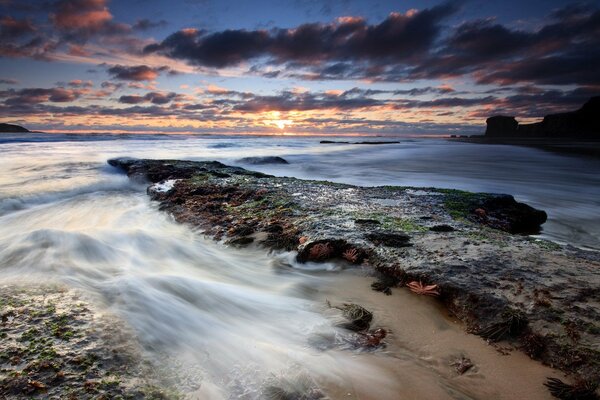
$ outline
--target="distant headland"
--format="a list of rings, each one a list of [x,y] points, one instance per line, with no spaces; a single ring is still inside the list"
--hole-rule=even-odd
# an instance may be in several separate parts
[[[591,97],[580,109],[575,111],[546,115],[541,122],[526,124],[521,124],[512,116],[495,115],[486,120],[487,127],[484,135],[463,136],[451,135],[452,140],[474,143],[514,145],[534,147],[549,151],[596,157],[600,158],[600,96]]]
[[[18,125],[9,124],[5,123],[0,123],[0,133],[23,133],[32,132],[28,130],[28,129]]]
[[[600,96],[590,98],[580,109],[575,111],[549,115],[545,116],[541,122],[526,124],[519,124],[514,116],[492,116],[486,120],[487,128],[486,127],[485,137],[496,138],[552,138],[587,139],[600,137]]]

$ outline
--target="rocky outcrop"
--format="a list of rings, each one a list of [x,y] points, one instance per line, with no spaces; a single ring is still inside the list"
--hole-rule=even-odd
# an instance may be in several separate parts
[[[132,178],[151,181],[148,194],[178,221],[202,229],[207,236],[235,246],[254,245],[297,252],[297,262],[338,262],[358,265],[382,275],[382,285],[375,285],[389,294],[392,289],[416,282],[435,286],[440,293],[439,299],[473,332],[491,341],[508,340],[531,356],[555,367],[587,377],[600,376],[600,293],[597,282],[600,260],[595,253],[561,247],[555,244],[508,233],[527,231],[545,221],[545,213],[515,201],[511,196],[464,192],[444,189],[397,187],[364,187],[267,175],[215,162],[115,159],[108,162],[124,170]]]
[[[40,282],[42,286],[26,286],[22,284],[2,285],[0,292],[0,390],[0,399],[162,399],[179,397],[166,397],[165,393],[174,390],[162,383],[154,365],[149,364],[141,355],[142,349],[134,334],[124,321],[102,309],[98,309],[85,300],[85,294],[66,287]]]
[[[289,162],[283,158],[278,156],[264,156],[260,157],[247,157],[237,160],[237,162],[254,165],[269,164],[289,164]]]
[[[393,144],[397,144],[401,142],[397,141],[363,141],[357,142],[341,141],[323,140],[319,142],[321,143],[319,144],[346,144],[367,145],[378,145]]]
[[[25,133],[30,132],[29,130],[21,126],[17,125],[10,124],[4,123],[0,123],[0,132],[11,133]]]
[[[490,138],[503,137],[538,138],[600,138],[600,96],[593,97],[578,110],[564,113],[547,115],[541,122],[529,124],[518,124],[514,117],[498,116],[491,117],[486,120],[487,126],[485,136]]]
[[[514,117],[504,116],[494,116],[486,119],[487,128],[485,134],[487,136],[493,137],[506,136],[516,136],[518,125],[518,123]]]

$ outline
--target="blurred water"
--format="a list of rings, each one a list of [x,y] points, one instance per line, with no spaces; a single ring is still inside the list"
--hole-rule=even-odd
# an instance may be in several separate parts
[[[260,398],[258,389],[276,373],[291,370],[341,385],[353,379],[368,379],[375,387],[392,389],[397,383],[375,365],[348,354],[318,352],[307,345],[308,336],[334,331],[315,295],[320,288],[330,286],[339,268],[329,265],[304,269],[294,264],[292,255],[270,255],[258,249],[235,250],[212,242],[173,221],[148,200],[145,190],[105,163],[108,158],[120,156],[224,161],[231,164],[241,157],[271,155],[286,157],[290,165],[245,166],[269,173],[366,185],[394,185],[433,186],[508,193],[548,212],[550,218],[542,234],[549,238],[579,246],[600,249],[600,166],[597,160],[565,157],[526,148],[476,145],[432,140],[413,140],[386,146],[322,145],[315,139],[168,137],[147,136],[143,140],[103,137],[98,140],[52,136],[52,142],[38,134],[35,141],[5,137],[0,149],[0,282],[18,278],[37,282],[55,280],[79,287],[132,324],[147,350],[177,358],[176,362],[199,368],[189,391],[197,390],[202,382],[205,398]],[[429,371],[427,383],[436,382],[436,373]],[[353,389],[346,398],[355,398]]]

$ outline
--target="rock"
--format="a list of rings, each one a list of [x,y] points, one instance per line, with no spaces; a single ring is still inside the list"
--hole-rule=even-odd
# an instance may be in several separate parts
[[[367,239],[374,243],[376,245],[382,245],[395,248],[403,247],[407,247],[411,246],[410,241],[410,236],[403,233],[396,233],[381,231],[376,231],[370,233],[366,235]]]
[[[0,132],[13,133],[25,133],[30,132],[29,130],[21,126],[17,125],[10,124],[4,123],[0,123]]]
[[[353,263],[360,263],[366,256],[364,252],[356,247],[348,243],[344,240],[336,239],[324,239],[322,240],[314,241],[307,244],[299,250],[296,258],[298,262],[323,262],[335,258],[345,259]],[[351,260],[349,260],[347,255],[350,250],[356,251]]]
[[[354,222],[355,224],[360,225],[381,225],[381,222],[377,220],[373,219],[356,219]]]
[[[133,178],[161,182],[166,191],[150,191],[150,198],[159,202],[158,209],[169,213],[179,222],[188,224],[216,240],[233,241],[243,237],[242,243],[253,237],[256,244],[270,250],[298,251],[296,262],[319,262],[348,260],[364,269],[391,278],[389,282],[377,283],[373,288],[388,293],[392,283],[403,286],[410,282],[434,282],[440,289],[439,302],[443,304],[473,332],[477,332],[491,340],[508,340],[543,362],[569,372],[587,376],[600,375],[600,354],[595,349],[600,343],[597,331],[600,308],[597,299],[600,292],[594,279],[600,267],[600,257],[583,250],[564,247],[550,250],[536,241],[506,233],[535,230],[547,218],[545,213],[518,202],[511,196],[430,188],[422,189],[423,195],[414,196],[415,188],[397,187],[364,187],[271,176],[215,162],[117,159],[109,163],[124,170]],[[430,225],[446,225],[460,227],[453,234],[443,235],[428,229],[413,230],[410,237],[403,230],[410,226],[397,221],[416,221],[424,216],[431,218]],[[574,333],[566,336],[563,321],[575,321],[567,328]]]
[[[456,230],[452,227],[453,226],[442,224],[444,225],[436,225],[429,228],[430,231],[435,232],[452,232]]]
[[[463,375],[465,373],[474,366],[474,365],[470,359],[463,356],[453,362],[451,365],[455,367],[456,371],[459,375]]]
[[[266,156],[262,157],[247,157],[237,160],[237,162],[254,165],[269,164],[289,164],[289,162],[283,158],[276,156]]]
[[[221,178],[228,178],[231,174],[246,175],[256,177],[264,177],[271,176],[259,172],[249,171],[239,167],[234,167],[228,166],[217,161],[209,161],[199,162],[175,160],[143,160],[127,157],[108,159],[108,164],[124,171],[130,178],[140,181],[148,181],[155,183],[170,179],[186,179],[195,174],[204,173],[209,173],[214,176]]]
[[[491,117],[486,120],[487,126],[485,137],[508,137],[531,138],[600,138],[600,96],[590,98],[580,109],[575,111],[556,114],[552,114],[545,116],[541,122],[526,124],[518,124],[514,117],[498,116]]]
[[[348,322],[341,325],[346,329],[354,331],[364,331],[368,330],[372,321],[373,317],[372,313],[361,306],[356,304],[350,303],[345,303],[340,306],[332,306],[328,303],[329,307],[338,309],[342,311],[342,315],[350,322]]]
[[[518,123],[514,117],[504,116],[493,116],[486,120],[487,127],[486,129],[485,136],[489,137],[510,136],[516,136],[517,134]]]
[[[508,232],[513,233],[523,233],[527,234],[538,233],[542,224],[546,222],[547,218],[546,212],[534,208],[528,205],[516,201],[513,196],[507,195],[499,195],[488,198],[481,203],[480,207],[475,209],[474,213],[477,219],[488,226]]]
[[[245,237],[241,237],[233,239],[227,242],[227,244],[237,247],[244,247],[249,245],[253,243],[254,242],[254,238],[246,236]]]
[[[323,140],[319,142],[321,143],[319,144],[348,144],[369,145],[376,145],[393,144],[402,143],[399,141],[362,141],[358,142],[340,141]]]
[[[542,224],[546,221],[547,215],[544,211],[536,209],[528,205],[516,201],[513,196],[502,194],[471,193],[461,191],[449,190],[446,194],[444,202],[450,213],[456,217],[465,218],[471,221],[496,229],[515,234],[525,234],[538,233]]]

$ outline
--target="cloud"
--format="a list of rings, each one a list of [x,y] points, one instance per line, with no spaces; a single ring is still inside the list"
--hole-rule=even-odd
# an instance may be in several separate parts
[[[131,29],[130,25],[117,23],[113,22],[113,16],[107,6],[107,0],[60,0],[53,4],[53,10],[50,14],[50,19],[56,29],[64,34],[65,38],[71,41],[79,42],[83,42],[93,35],[100,34],[109,35],[129,33]]]
[[[381,61],[396,62],[407,61],[412,57],[428,52],[441,30],[441,22],[459,9],[455,2],[449,2],[419,12],[399,13],[392,13],[381,23],[371,26],[362,18],[342,18],[328,24],[314,23],[301,25],[293,29],[281,29],[246,31],[248,30],[228,30],[211,33],[204,30],[186,29],[174,33],[161,42],[150,45],[145,48],[146,53],[159,53],[172,58],[184,60],[194,65],[219,68],[237,65],[243,62],[263,57],[269,59],[271,63],[280,64],[292,62],[302,65],[327,62],[346,61]]]
[[[4,103],[8,105],[15,104],[22,104],[27,105],[39,103],[52,102],[58,103],[69,102],[76,100],[81,96],[81,92],[73,89],[55,88],[26,88],[28,89],[0,91],[0,98],[4,98]]]
[[[131,66],[115,65],[116,66],[109,67],[107,71],[111,75],[116,79],[132,81],[154,81],[161,73],[171,71],[168,67],[164,66],[160,67],[151,67],[144,65]]]
[[[120,97],[119,100],[120,103],[131,104],[138,104],[142,103],[147,102],[158,105],[166,104],[180,97],[177,93],[171,92],[167,93],[155,92],[150,92],[143,96],[135,95],[125,95]]]
[[[443,44],[437,52],[419,63],[408,75],[408,79],[434,79],[447,76],[460,76],[473,73],[477,83],[506,85],[521,83],[527,83],[564,85],[575,84],[584,85],[597,84],[600,80],[594,72],[600,68],[600,9],[570,5],[552,13],[543,25],[537,31],[527,31],[511,29],[496,23],[492,20],[480,20],[466,22],[457,28]]]
[[[0,79],[0,84],[9,85],[14,85],[19,83],[19,81],[14,79]]]
[[[145,31],[150,30],[156,28],[164,27],[169,24],[165,20],[153,21],[152,21],[148,19],[139,19],[133,24],[132,29],[141,31]]]
[[[89,80],[85,81],[83,80],[78,79],[74,80],[71,80],[68,84],[68,86],[76,88],[90,88],[94,86],[94,84],[93,82]]]
[[[455,27],[444,26],[446,19],[457,12],[460,2],[447,2],[421,11],[411,10],[404,13],[392,13],[380,23],[370,24],[362,17],[341,17],[330,23],[307,23],[289,29],[277,28],[266,30],[226,30],[213,32],[195,29],[184,29],[170,35],[163,40],[145,47],[145,53],[156,53],[200,67],[222,69],[249,63],[246,73],[269,78],[284,78],[308,80],[358,80],[408,82],[422,80],[466,77],[480,84],[492,84],[597,85],[600,81],[595,71],[600,68],[600,10],[596,7],[572,4],[552,12],[534,29],[518,29],[499,23],[493,18],[468,20]]]
[[[123,87],[123,83],[117,83],[106,81],[105,81],[100,84],[101,88],[106,90],[112,92],[119,90]]]
[[[18,38],[34,33],[36,29],[32,23],[28,20],[18,20],[13,18],[9,16],[5,16],[0,18],[0,39],[4,40],[8,40]]]

